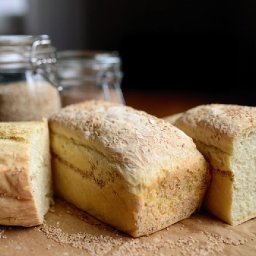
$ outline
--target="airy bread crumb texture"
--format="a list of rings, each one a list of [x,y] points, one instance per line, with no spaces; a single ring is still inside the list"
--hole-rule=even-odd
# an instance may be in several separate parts
[[[0,223],[4,225],[10,225],[31,226],[38,225],[43,223],[44,216],[48,209],[52,197],[51,180],[50,154],[49,149],[49,137],[47,120],[34,122],[21,122],[1,123],[0,126],[0,209]]]
[[[232,105],[211,104],[199,106],[186,112],[174,124],[193,138],[199,150],[211,164],[212,168],[212,181],[204,202],[206,208],[219,218],[232,225],[237,225],[250,219],[256,217],[256,116],[256,108],[252,107]]]

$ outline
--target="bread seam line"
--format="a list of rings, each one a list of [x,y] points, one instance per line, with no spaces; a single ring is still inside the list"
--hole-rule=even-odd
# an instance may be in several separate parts
[[[77,173],[81,174],[82,177],[86,177],[88,176],[86,171],[79,168],[73,165],[67,161],[63,159],[59,156],[57,154],[53,153],[53,155],[58,161],[62,162],[62,163],[70,168],[76,172],[79,172]]]
[[[6,137],[1,137],[1,134],[0,136],[0,140],[9,140],[17,142],[28,142],[28,140],[24,138],[20,137],[10,136],[11,137],[5,136]]]
[[[112,164],[116,165],[116,161],[108,158],[105,154],[98,150],[94,148],[84,144],[79,143],[73,138],[69,138],[66,136],[62,134],[54,132],[51,129],[51,134],[54,135],[64,138],[66,140],[71,140],[73,144],[75,144],[77,146],[82,147],[89,151],[94,152],[95,152],[103,157],[111,164]],[[51,152],[52,150],[53,154],[57,155],[58,154],[54,153],[52,146],[51,148]],[[123,165],[119,163],[120,167],[121,166]]]
[[[223,153],[229,156],[230,158],[231,156],[231,152],[228,152],[224,151],[221,149],[211,144],[209,144],[205,143],[200,140],[193,139],[193,140],[195,144],[199,143],[207,147],[210,147],[216,150],[220,151],[220,153]]]
[[[79,143],[73,138],[70,138],[62,134],[54,132],[51,129],[51,134],[59,137],[64,139],[65,140],[71,140],[72,142],[75,146],[84,148],[84,149],[89,151],[91,153],[98,154],[104,158],[110,165],[114,167],[115,172],[121,175],[121,177],[125,179],[125,174],[117,169],[125,169],[125,163],[118,163],[118,166],[115,160],[110,159],[103,153],[102,152],[87,145]],[[59,156],[59,154],[54,152],[53,148],[51,146],[51,151],[54,156],[63,163],[70,167],[78,172],[83,176],[87,176],[87,170],[81,169],[75,166],[71,163]],[[129,182],[127,181],[129,185],[135,185],[131,182]],[[134,186],[134,187],[138,187],[138,184]],[[139,187],[144,185],[140,184]],[[149,184],[150,185],[152,182],[149,183]]]

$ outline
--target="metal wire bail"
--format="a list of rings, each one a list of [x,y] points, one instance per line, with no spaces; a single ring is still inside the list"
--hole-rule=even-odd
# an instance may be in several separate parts
[[[41,39],[43,40],[38,40],[34,41],[31,47],[31,54],[30,61],[34,69],[35,69],[39,68],[37,67],[43,64],[52,64],[56,63],[56,55],[54,52],[50,58],[41,57],[37,57],[36,55],[38,47],[43,46],[47,46],[45,45],[51,46],[51,41],[48,39]]]

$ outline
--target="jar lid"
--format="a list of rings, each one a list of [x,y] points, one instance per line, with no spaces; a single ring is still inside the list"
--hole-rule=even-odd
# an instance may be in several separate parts
[[[6,35],[4,36],[0,36],[0,69],[11,69],[26,68],[30,67],[35,68],[42,64],[50,64],[56,62],[55,49],[51,44],[50,39],[48,35],[39,35],[35,36],[29,35]]]
[[[120,71],[121,61],[119,56],[117,52],[111,52],[89,51],[81,51],[63,51],[57,52],[57,65],[58,75],[60,79],[89,79],[95,77],[98,73],[106,70],[111,68],[118,72]]]

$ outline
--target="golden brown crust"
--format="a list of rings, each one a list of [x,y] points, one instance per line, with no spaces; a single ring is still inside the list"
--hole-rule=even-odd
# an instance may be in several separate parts
[[[84,103],[68,106],[50,119],[51,141],[51,147],[54,154],[59,156],[54,158],[54,171],[55,182],[59,194],[65,199],[100,219],[136,237],[152,233],[182,219],[188,217],[200,206],[209,178],[206,161],[196,148],[191,138],[169,123],[142,112],[129,107],[112,103],[90,101]],[[69,164],[63,164],[65,160]],[[82,195],[94,195],[89,197]],[[108,177],[115,177],[113,180]],[[117,197],[115,201],[111,199]]]
[[[211,145],[217,147],[223,151],[230,154],[233,150],[233,146],[234,138],[238,137],[244,134],[249,132],[256,127],[256,108],[254,107],[241,106],[237,105],[213,104],[207,105],[202,105],[189,110],[176,120],[175,125],[176,126],[184,131],[188,134],[193,138],[195,138],[199,141],[203,141],[207,145]]]
[[[175,124],[193,138],[199,150],[211,164],[212,172],[212,181],[205,197],[204,204],[207,209],[213,214],[224,221],[232,225],[236,225],[256,216],[255,191],[256,180],[255,179],[255,156],[256,152],[255,148],[256,134],[256,107],[217,104],[199,106],[190,110],[185,113],[177,120]]]
[[[189,167],[183,170],[181,169],[171,173],[167,172],[165,176],[157,180],[145,189],[143,193],[140,197],[142,202],[144,202],[135,216],[137,223],[136,222],[137,229],[130,233],[132,236],[137,237],[155,232],[190,216],[196,211],[200,209],[205,193],[210,181],[210,174],[207,164],[203,158],[197,158],[194,163],[191,162]]]
[[[156,118],[141,111],[137,111],[129,107],[112,103],[92,101],[69,106],[63,109],[58,113],[52,116],[50,120],[50,128],[52,131],[72,139],[77,142],[97,150],[111,161],[116,162],[120,167],[120,171],[123,175],[127,175],[127,179],[136,182],[150,183],[151,179],[155,179],[155,170],[157,169],[161,172],[161,168],[154,168],[161,165],[163,169],[174,169],[176,166],[183,167],[186,160],[194,157],[197,151],[195,145],[192,140],[180,130],[163,120]],[[162,166],[164,162],[166,166]],[[132,178],[136,175],[136,179]]]

